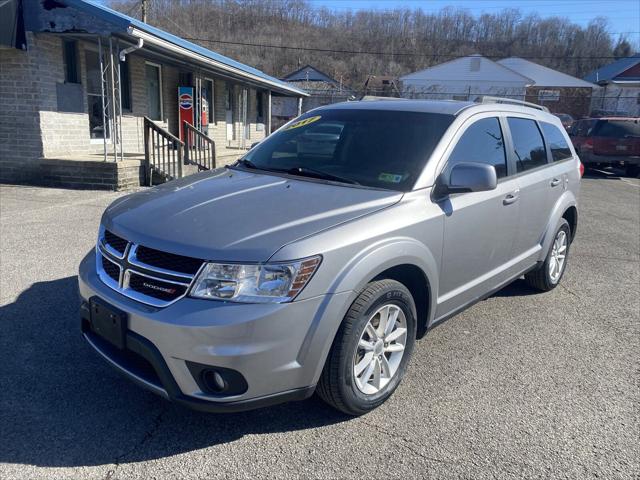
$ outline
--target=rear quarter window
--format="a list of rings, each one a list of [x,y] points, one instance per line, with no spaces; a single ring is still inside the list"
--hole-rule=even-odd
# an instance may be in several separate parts
[[[572,153],[563,133],[562,133],[558,127],[549,123],[541,122],[541,124],[546,141],[551,151],[553,161],[561,161],[572,157]]]

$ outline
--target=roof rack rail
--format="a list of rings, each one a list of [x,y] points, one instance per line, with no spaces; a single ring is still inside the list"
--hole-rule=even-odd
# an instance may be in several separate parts
[[[546,112],[550,112],[548,108],[537,104],[520,100],[507,98],[498,97],[490,96],[483,96],[478,98],[478,102],[483,104],[498,103],[503,103],[507,104],[520,105],[529,107]]]

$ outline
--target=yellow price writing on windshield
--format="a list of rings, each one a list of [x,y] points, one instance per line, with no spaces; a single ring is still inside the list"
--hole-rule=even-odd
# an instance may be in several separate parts
[[[296,122],[285,129],[289,130],[302,127],[310,124],[315,122],[321,118],[321,116],[315,116],[307,118],[306,118]]]

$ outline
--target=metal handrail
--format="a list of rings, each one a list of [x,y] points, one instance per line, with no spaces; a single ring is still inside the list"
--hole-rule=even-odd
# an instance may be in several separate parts
[[[184,157],[184,163],[189,164],[196,165],[200,171],[214,169],[216,166],[216,153],[214,140],[209,137],[205,134],[186,121],[183,121],[183,137],[185,142]]]
[[[181,178],[182,176],[183,155],[185,144],[178,138],[166,130],[157,125],[154,121],[145,116],[144,123],[145,165],[147,182],[150,187],[153,182],[153,172],[156,171],[168,179]]]
[[[549,112],[549,110],[547,107],[533,103],[521,100],[505,98],[501,97],[489,96],[483,96],[478,99],[479,103],[485,104],[496,103],[501,103],[517,105],[525,106],[537,109],[542,111]]]

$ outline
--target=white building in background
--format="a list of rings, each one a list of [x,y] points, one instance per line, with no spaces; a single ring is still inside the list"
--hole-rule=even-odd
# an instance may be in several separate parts
[[[594,84],[525,59],[513,57],[504,59],[496,62],[479,55],[471,55],[434,66],[427,69],[400,77],[403,97],[413,98],[434,99],[475,100],[479,97],[485,95],[517,99],[544,105],[554,113],[567,113],[576,118],[584,117],[589,114],[590,105]]]
[[[524,100],[526,93],[527,86],[534,84],[532,80],[498,63],[479,55],[472,55],[447,62],[416,72],[400,77],[402,95],[408,98],[439,99],[474,100],[479,96],[488,95],[498,96]]]

